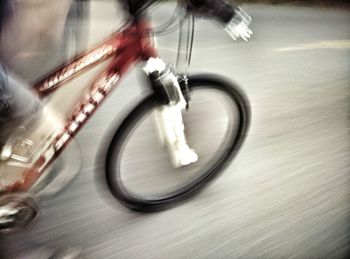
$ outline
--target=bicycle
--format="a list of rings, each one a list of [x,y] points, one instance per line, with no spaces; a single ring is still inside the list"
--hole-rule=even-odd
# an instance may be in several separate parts
[[[119,31],[114,33],[100,44],[78,56],[57,69],[34,85],[33,88],[42,99],[46,97],[80,74],[105,61],[111,59],[106,69],[99,74],[81,97],[62,127],[40,147],[40,152],[33,148],[33,141],[20,136],[13,151],[5,162],[9,166],[22,170],[20,179],[2,188],[3,198],[0,204],[0,227],[6,230],[21,228],[35,219],[39,213],[35,200],[22,193],[30,193],[32,187],[50,165],[55,160],[110,93],[125,74],[132,66],[140,62],[145,62],[144,70],[151,93],[140,102],[125,118],[116,130],[108,148],[104,165],[106,182],[110,192],[118,201],[129,209],[145,212],[152,212],[167,209],[197,194],[222,172],[241,147],[249,126],[250,116],[249,101],[241,89],[235,84],[221,77],[202,74],[189,76],[188,72],[191,56],[194,28],[194,17],[184,1],[179,5],[184,11],[180,19],[180,32],[177,67],[185,66],[184,71],[179,73],[171,66],[166,64],[159,58],[154,44],[152,27],[146,19],[134,14],[132,22]],[[142,158],[141,165],[142,172],[153,163],[148,157],[154,147],[158,148],[157,157],[163,165],[157,164],[160,168],[167,167],[163,175],[171,176],[170,183],[180,178],[180,184],[169,186],[159,182],[159,175],[155,177],[157,185],[150,187],[152,191],[161,186],[160,194],[140,193],[143,186],[149,186],[143,182],[137,186],[132,182],[127,184],[127,177],[120,172],[125,162],[135,157]],[[224,131],[219,134],[212,134],[211,130],[204,126],[194,127],[190,122],[198,120],[198,115],[205,114],[201,102],[206,106],[221,97],[210,111],[228,112],[224,117],[216,122],[215,128],[219,128],[223,125]],[[142,124],[151,125],[152,130],[147,132],[147,152],[137,147],[141,142],[137,141],[136,146],[129,144],[129,139],[135,139],[134,134]],[[227,3],[220,0],[206,2],[211,17],[215,15],[221,18],[227,9]],[[214,155],[208,153],[212,148],[211,143],[207,147],[202,136],[209,133],[207,140],[223,136],[218,142]],[[131,146],[131,151],[124,160],[126,146]],[[140,176],[133,173],[128,175],[140,181]],[[241,19],[248,19],[246,14],[242,10]],[[155,133],[157,140],[152,140],[150,132]],[[211,3],[221,3],[220,9]],[[190,170],[186,174],[179,171]],[[173,174],[169,174],[168,170],[174,170]],[[22,154],[31,154],[30,158]],[[153,117],[150,123],[146,120]],[[200,141],[191,138],[196,136]],[[140,131],[143,136],[146,131]],[[20,154],[15,154],[16,148]],[[167,26],[168,30],[174,29]],[[205,16],[203,9],[201,14]],[[186,51],[181,50],[185,47]]]

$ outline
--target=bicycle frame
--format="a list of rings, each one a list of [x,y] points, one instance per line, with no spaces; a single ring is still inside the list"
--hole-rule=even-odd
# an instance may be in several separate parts
[[[92,49],[87,51],[55,70],[50,75],[46,76],[33,86],[33,90],[42,98],[62,87],[66,83],[86,71],[108,59],[113,58],[106,69],[96,77],[93,83],[81,98],[71,113],[66,121],[62,131],[49,146],[42,153],[33,163],[32,167],[24,171],[22,178],[9,186],[5,187],[5,192],[23,192],[28,191],[33,184],[63,150],[69,142],[78,132],[101,104],[102,102],[117,85],[119,81],[129,68],[134,64],[141,61],[145,61],[152,57],[157,57],[158,55],[153,43],[151,25],[146,21],[142,20],[134,23],[128,26],[119,32],[114,33],[104,41]]]

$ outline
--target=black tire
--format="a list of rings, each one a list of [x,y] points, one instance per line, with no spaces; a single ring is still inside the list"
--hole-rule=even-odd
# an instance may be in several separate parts
[[[109,189],[113,196],[129,209],[145,212],[152,212],[166,209],[175,205],[179,202],[189,198],[196,194],[200,191],[220,173],[229,163],[240,148],[247,133],[250,119],[250,113],[249,102],[241,90],[237,86],[226,80],[212,75],[200,75],[189,77],[189,87],[191,92],[196,93],[200,93],[203,89],[219,93],[227,99],[236,107],[238,120],[236,126],[236,130],[230,129],[230,135],[218,146],[220,150],[222,145],[228,145],[222,150],[218,151],[219,155],[214,159],[210,158],[209,163],[200,175],[183,186],[180,187],[169,194],[158,197],[151,196],[150,198],[146,198],[142,195],[133,193],[125,187],[121,174],[121,157],[129,135],[132,134],[135,127],[143,123],[140,122],[151,109],[157,105],[157,101],[156,97],[152,95],[147,97],[133,109],[122,123],[115,133],[107,152],[105,167],[106,178]],[[142,160],[142,154],[147,155],[148,151],[137,156],[136,160]],[[141,170],[145,169],[150,166],[145,165]],[[180,176],[176,175],[178,178],[187,176]],[[195,169],[196,162],[193,166]],[[209,135],[210,139],[213,138]]]

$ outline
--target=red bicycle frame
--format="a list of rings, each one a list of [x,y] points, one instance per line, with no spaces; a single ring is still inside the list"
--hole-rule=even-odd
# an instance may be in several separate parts
[[[112,60],[105,70],[97,76],[89,90],[81,97],[78,103],[69,116],[62,131],[33,164],[31,168],[25,170],[20,180],[5,188],[5,192],[27,191],[41,175],[50,164],[63,150],[68,143],[78,132],[86,122],[92,115],[111,91],[115,88],[120,79],[133,64],[140,61],[144,61],[152,57],[157,57],[157,52],[153,43],[151,25],[145,21],[138,21],[128,26],[121,31],[113,34],[103,42],[92,49],[85,52],[57,69],[52,73],[41,80],[33,86],[33,90],[42,98],[53,92],[61,87],[66,83],[79,75],[83,72],[112,57]]]

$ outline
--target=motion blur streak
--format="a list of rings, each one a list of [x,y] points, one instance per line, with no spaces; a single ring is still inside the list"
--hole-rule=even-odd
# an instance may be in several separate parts
[[[243,7],[252,17],[253,38],[249,43],[234,42],[214,24],[206,20],[197,23],[191,72],[204,71],[222,74],[239,83],[247,93],[252,105],[252,125],[243,148],[231,165],[218,180],[201,194],[183,205],[160,213],[147,215],[130,212],[113,201],[100,182],[103,173],[102,160],[98,147],[109,142],[108,125],[115,120],[115,114],[124,115],[122,108],[139,99],[145,88],[141,86],[134,71],[124,80],[117,93],[111,96],[78,136],[82,147],[83,165],[78,177],[60,194],[42,203],[42,214],[37,224],[22,232],[1,237],[0,258],[29,258],[30,251],[39,246],[79,247],[86,258],[322,258],[345,258],[350,252],[350,115],[350,52],[348,47],[341,47],[350,40],[350,14],[349,10],[288,6],[248,5]],[[122,20],[116,20],[113,1],[96,1],[91,6],[90,43],[99,41]],[[161,56],[166,60],[173,61],[176,44],[176,34],[158,38]],[[173,6],[168,3],[156,12],[155,21],[160,23],[170,17]],[[324,42],[332,43],[334,47],[324,47]],[[216,127],[208,121],[206,127]]]

